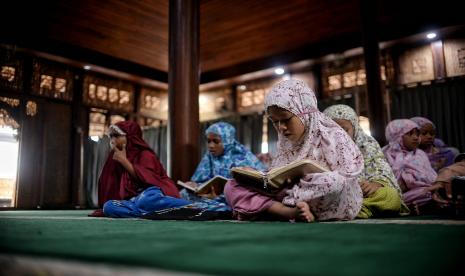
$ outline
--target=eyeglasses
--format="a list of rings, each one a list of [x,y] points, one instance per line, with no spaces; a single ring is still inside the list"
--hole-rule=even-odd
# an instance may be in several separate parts
[[[272,124],[276,127],[278,127],[282,125],[288,126],[292,118],[296,116],[294,115],[293,115],[288,118],[279,120],[273,120],[269,117],[268,116],[268,120],[272,122]]]

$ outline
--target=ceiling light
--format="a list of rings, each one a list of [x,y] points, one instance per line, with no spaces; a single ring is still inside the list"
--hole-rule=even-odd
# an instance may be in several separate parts
[[[430,33],[429,33],[425,36],[429,39],[433,39],[437,36],[436,33],[432,32]]]
[[[239,85],[238,88],[239,90],[244,91],[247,89],[246,85]]]
[[[280,75],[284,74],[285,72],[285,70],[283,68],[279,67],[274,70],[275,74]]]
[[[90,65],[86,65],[82,67],[86,70],[90,70],[91,68],[91,66]]]

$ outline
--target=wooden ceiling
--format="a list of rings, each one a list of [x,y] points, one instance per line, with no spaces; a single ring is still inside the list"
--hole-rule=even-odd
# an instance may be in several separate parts
[[[360,0],[201,0],[200,21],[200,55],[202,82],[212,81],[258,70],[288,62],[292,62],[362,45],[361,28]],[[164,82],[168,68],[168,0],[60,0],[34,1],[16,0],[7,2],[6,8],[2,8],[2,27],[0,34],[3,41],[63,55],[91,63],[133,73],[141,73]],[[377,13],[379,21],[379,40],[389,40],[409,35],[432,28],[463,24],[465,20],[456,1],[446,0],[435,3],[420,1],[380,0]]]

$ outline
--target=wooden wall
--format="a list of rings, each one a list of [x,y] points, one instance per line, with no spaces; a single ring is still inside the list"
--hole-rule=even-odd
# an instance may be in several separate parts
[[[17,203],[17,208],[68,208],[72,206],[72,195],[71,166],[72,162],[71,139],[71,105],[49,102],[45,100],[36,100],[38,113],[34,116],[24,116],[21,122],[20,145]]]

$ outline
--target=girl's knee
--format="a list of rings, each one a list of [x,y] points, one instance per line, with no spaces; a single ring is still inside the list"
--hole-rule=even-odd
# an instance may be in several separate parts
[[[105,215],[106,216],[110,217],[114,215],[116,208],[117,210],[117,205],[118,201],[114,200],[110,200],[106,202],[105,202],[103,206],[103,212]]]
[[[160,198],[164,196],[164,195],[160,188],[156,187],[152,187],[145,189],[138,197],[139,200],[143,198],[144,198],[148,197],[153,199],[158,198]]]
[[[393,211],[397,212],[400,210],[402,202],[401,200],[401,196],[399,194],[397,190],[391,187],[383,187],[384,196],[385,205],[386,211]]]

